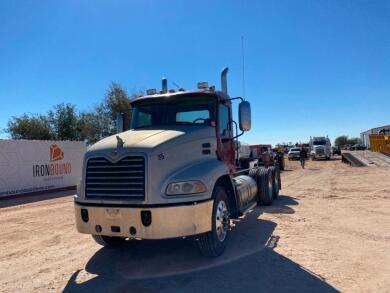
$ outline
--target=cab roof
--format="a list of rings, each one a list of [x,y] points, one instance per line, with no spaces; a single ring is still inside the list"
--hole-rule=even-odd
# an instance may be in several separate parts
[[[192,96],[201,96],[205,97],[206,96],[215,97],[219,100],[226,100],[230,99],[230,97],[222,91],[206,90],[198,89],[200,90],[178,91],[172,93],[166,92],[168,93],[161,93],[150,95],[140,96],[135,98],[130,101],[130,104],[136,103],[140,101],[152,100],[159,99],[166,99],[177,98],[181,96],[187,96],[185,97]]]

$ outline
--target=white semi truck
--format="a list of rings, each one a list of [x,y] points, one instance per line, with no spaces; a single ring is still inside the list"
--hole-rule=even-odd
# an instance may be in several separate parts
[[[114,246],[119,245],[132,238],[143,239],[162,239],[182,237],[194,237],[202,253],[208,256],[219,256],[224,250],[230,230],[230,220],[237,218],[259,204],[270,205],[278,195],[281,187],[279,167],[243,169],[237,165],[236,154],[237,137],[251,129],[251,117],[250,104],[239,97],[230,99],[227,90],[227,67],[221,73],[222,90],[218,91],[206,83],[199,83],[197,90],[186,91],[182,88],[175,92],[167,88],[167,82],[164,78],[162,89],[158,92],[153,89],[147,91],[147,95],[139,97],[131,101],[132,118],[130,125],[123,125],[123,120],[118,118],[118,125],[122,132],[99,141],[88,149],[84,159],[82,177],[74,201],[77,230],[82,233],[91,234],[95,241],[102,245]],[[238,124],[232,120],[232,100],[241,100],[238,109]]]
[[[310,157],[314,160],[320,159],[320,158],[328,160],[331,158],[332,154],[332,149],[330,139],[327,137],[311,137],[310,140]]]

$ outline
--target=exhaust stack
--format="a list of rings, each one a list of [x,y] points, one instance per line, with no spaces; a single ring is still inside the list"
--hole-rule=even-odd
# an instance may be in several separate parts
[[[223,68],[223,69],[221,73],[221,87],[222,93],[223,91],[226,95],[228,94],[227,85],[227,79],[228,67],[227,67]]]

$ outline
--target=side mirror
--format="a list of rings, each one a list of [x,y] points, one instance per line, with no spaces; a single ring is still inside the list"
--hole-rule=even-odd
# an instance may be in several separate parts
[[[251,110],[250,103],[246,101],[242,101],[239,105],[239,127],[241,131],[249,131],[251,128]]]

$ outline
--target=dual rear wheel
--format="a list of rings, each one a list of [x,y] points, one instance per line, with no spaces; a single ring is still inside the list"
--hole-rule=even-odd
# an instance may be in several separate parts
[[[258,169],[255,179],[257,183],[258,189],[258,204],[267,205],[271,205],[273,200],[279,196],[279,191],[281,188],[280,170],[277,164],[276,166],[272,166],[267,169],[262,168]]]

